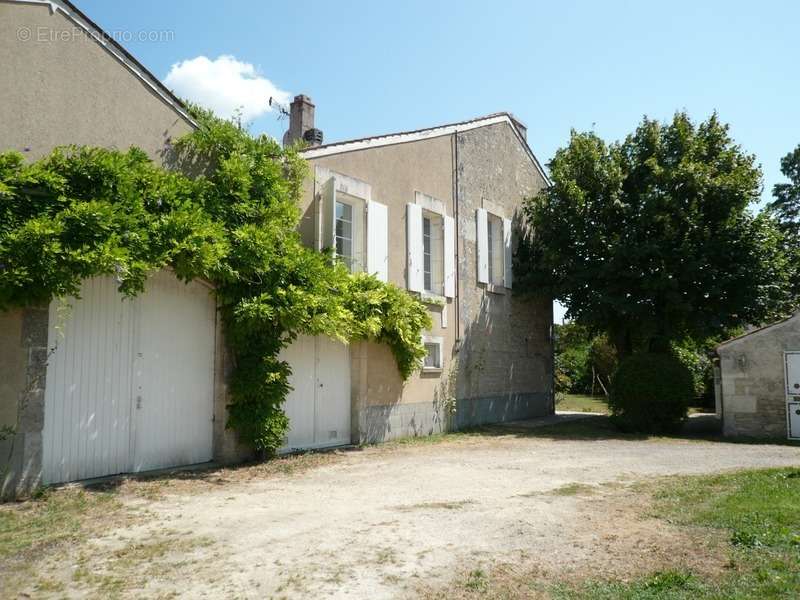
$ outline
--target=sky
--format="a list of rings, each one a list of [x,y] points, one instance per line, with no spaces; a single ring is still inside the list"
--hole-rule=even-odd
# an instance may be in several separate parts
[[[305,93],[316,103],[316,123],[328,142],[436,125],[509,110],[527,125],[529,146],[544,164],[568,141],[570,129],[591,130],[610,142],[631,132],[644,115],[663,120],[684,109],[698,122],[716,110],[737,142],[756,157],[764,172],[763,203],[769,200],[772,185],[780,180],[779,159],[800,143],[800,33],[800,2],[792,1],[572,1],[358,1],[266,1],[138,0],[134,2],[74,0],[82,11],[119,40],[134,56],[180,95],[228,114],[238,109],[253,132],[265,132],[279,139],[289,124],[267,105],[270,96],[287,104],[295,94]]]

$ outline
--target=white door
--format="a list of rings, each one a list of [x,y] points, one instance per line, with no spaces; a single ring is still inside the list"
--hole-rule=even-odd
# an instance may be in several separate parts
[[[800,439],[800,403],[796,402],[787,402],[788,422],[788,439]]]
[[[81,300],[52,301],[49,309],[48,360],[46,373],[43,441],[43,482],[52,483],[95,477],[130,470],[132,365],[134,350],[134,302],[119,295],[115,282],[109,278],[94,278],[84,281],[80,290]]]
[[[212,453],[214,341],[214,302],[207,287],[199,283],[182,284],[170,272],[161,272],[148,280],[145,292],[134,299],[124,299],[112,278],[91,278],[82,284],[79,300],[71,299],[66,311],[58,300],[51,302],[48,347],[54,349],[48,360],[45,391],[45,420],[43,434],[43,482],[54,483],[132,471],[209,461]]]
[[[800,395],[800,352],[789,351],[784,353],[785,361],[785,372],[786,394],[789,396]]]
[[[292,388],[285,401],[284,409],[289,419],[289,429],[283,451],[338,446],[350,443],[350,413],[351,409],[350,394],[350,359],[348,346],[324,336],[301,336],[281,353],[281,358],[290,364],[292,371],[289,381]]]
[[[289,383],[292,388],[288,395],[284,404],[284,410],[289,420],[290,428],[288,432],[284,449],[313,447],[314,441],[314,422],[316,374],[315,374],[316,338],[309,336],[299,336],[292,344],[281,352],[280,358],[291,365],[292,372],[289,378]]]
[[[196,281],[185,284],[168,272],[162,271],[150,278],[138,303],[137,328],[138,343],[134,363],[134,416],[133,471],[142,471],[178,465],[186,465],[210,461],[212,454],[215,315],[215,303],[208,287]]]

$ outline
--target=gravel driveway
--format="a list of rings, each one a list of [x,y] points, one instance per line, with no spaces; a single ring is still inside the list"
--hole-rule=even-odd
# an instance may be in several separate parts
[[[602,540],[623,538],[638,548],[656,538],[662,542],[667,534],[601,499],[632,482],[661,475],[705,473],[742,468],[800,465],[800,447],[686,440],[556,439],[519,431],[503,435],[469,436],[441,442],[383,446],[345,452],[330,463],[304,473],[222,485],[197,492],[173,493],[146,506],[153,519],[109,536],[115,540],[147,539],[165,530],[176,536],[197,536],[207,542],[192,550],[193,564],[201,564],[196,577],[184,572],[172,589],[189,596],[384,598],[414,595],[416,589],[447,580],[460,566],[495,560],[527,558],[549,568],[575,569],[602,556],[611,563],[591,567],[613,569],[613,555],[635,551],[623,546],[597,551]],[[153,591],[168,589],[162,581]]]

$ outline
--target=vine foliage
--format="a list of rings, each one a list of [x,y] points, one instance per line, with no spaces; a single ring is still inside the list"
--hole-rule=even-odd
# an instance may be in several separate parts
[[[55,297],[78,296],[82,279],[103,275],[116,277],[121,293],[132,296],[142,291],[149,274],[169,266],[182,281],[201,277],[214,283],[233,364],[228,426],[236,430],[243,442],[268,455],[281,446],[289,422],[281,407],[289,390],[290,365],[280,359],[280,352],[300,334],[332,336],[343,341],[367,339],[385,343],[391,348],[402,376],[407,379],[419,366],[425,353],[420,334],[432,324],[424,304],[401,289],[365,274],[352,275],[329,255],[304,247],[296,230],[300,217],[298,201],[308,167],[294,149],[283,149],[268,136],[252,136],[235,124],[194,107],[200,127],[177,142],[167,156],[168,170],[152,162],[144,152],[134,147],[126,151],[72,146],[59,148],[35,163],[26,163],[19,152],[0,153],[0,309],[47,303]]]

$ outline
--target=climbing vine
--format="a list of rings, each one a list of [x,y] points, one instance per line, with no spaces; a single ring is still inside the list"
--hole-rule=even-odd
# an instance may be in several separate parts
[[[73,146],[59,148],[37,162],[27,164],[18,152],[0,153],[0,309],[47,303],[53,298],[78,295],[82,279],[103,274],[115,277],[123,294],[134,295],[142,291],[149,274],[169,266],[182,281],[201,277],[214,283],[234,367],[230,383],[229,426],[237,430],[242,440],[268,455],[281,445],[289,423],[281,407],[289,390],[290,366],[279,358],[280,351],[301,334],[332,336],[342,340],[371,339],[390,346],[402,377],[407,378],[418,368],[425,353],[420,334],[432,325],[425,306],[402,290],[364,274],[352,275],[327,253],[316,252],[302,245],[297,229],[300,216],[298,201],[308,167],[293,149],[284,150],[268,136],[252,136],[235,124],[194,108],[200,128],[175,143],[166,157],[169,170],[155,164],[138,148],[125,151]]]

